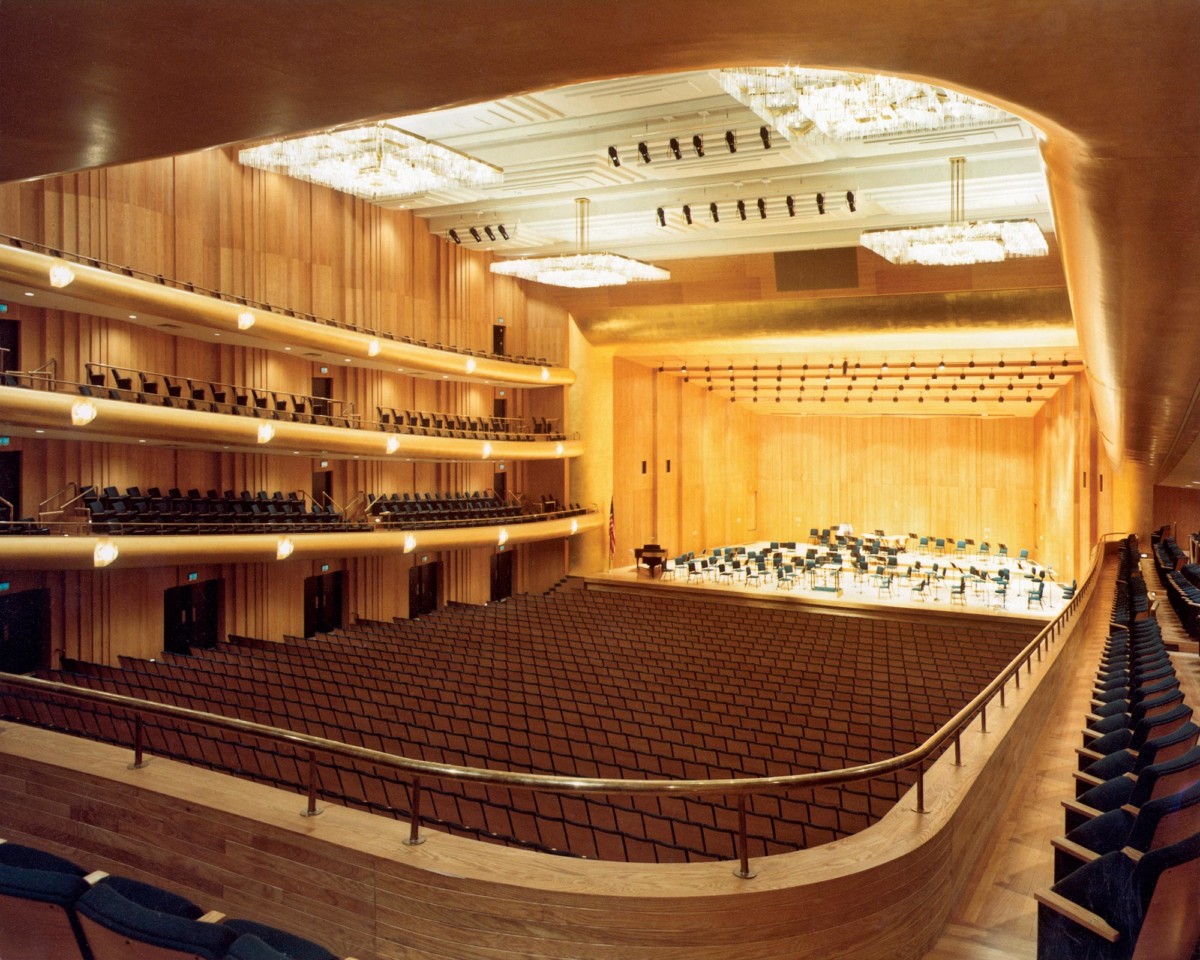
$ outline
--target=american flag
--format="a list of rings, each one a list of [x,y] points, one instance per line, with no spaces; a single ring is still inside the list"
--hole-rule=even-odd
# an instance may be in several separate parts
[[[609,530],[609,562],[610,568],[616,551],[616,539],[615,518],[613,501],[610,497],[610,510],[608,530]]]

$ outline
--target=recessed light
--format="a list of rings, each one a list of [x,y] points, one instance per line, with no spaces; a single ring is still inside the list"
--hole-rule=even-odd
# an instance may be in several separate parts
[[[214,332],[214,337],[219,337],[222,335],[218,332]]]
[[[26,291],[24,295],[28,297],[32,297],[36,294],[30,291]]]
[[[38,428],[40,429],[35,429],[35,433],[38,434],[44,434],[46,430]]]
[[[289,352],[293,349],[289,346],[285,346],[283,351]]]
[[[143,439],[139,439],[138,443],[139,442],[141,444],[145,444],[147,440]]]
[[[136,320],[138,315],[134,314],[130,314],[129,316],[128,314],[128,318],[132,320]]]
[[[348,363],[352,362],[350,358],[344,358],[344,362]]]

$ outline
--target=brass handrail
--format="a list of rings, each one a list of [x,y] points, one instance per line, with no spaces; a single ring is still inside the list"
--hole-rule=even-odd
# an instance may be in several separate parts
[[[142,715],[160,716],[189,721],[314,751],[404,771],[414,775],[410,843],[419,843],[421,777],[465,781],[543,792],[578,794],[689,795],[736,795],[741,812],[747,796],[863,781],[917,765],[917,813],[924,813],[924,768],[926,759],[954,741],[956,766],[961,763],[959,738],[967,726],[979,715],[986,731],[986,707],[1004,688],[1024,667],[1032,672],[1032,659],[1054,640],[1094,587],[1109,538],[1123,535],[1105,534],[1096,542],[1086,578],[1066,605],[1013,659],[1008,666],[922,744],[899,756],[846,768],[781,776],[694,780],[587,778],[495,770],[414,759],[244,720],[31,677],[0,673],[0,686],[55,693],[135,711],[135,764],[140,764]],[[754,874],[749,868],[744,817],[739,815],[739,870],[734,873],[749,880]],[[315,814],[315,764],[310,763],[309,804],[306,815]]]

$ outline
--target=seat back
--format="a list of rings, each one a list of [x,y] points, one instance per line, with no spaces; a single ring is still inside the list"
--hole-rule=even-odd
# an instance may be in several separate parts
[[[1133,872],[1133,884],[1140,901],[1141,921],[1136,928],[1137,941],[1132,956],[1133,960],[1177,960],[1193,956],[1200,941],[1200,912],[1196,908],[1197,893],[1200,889],[1200,832],[1184,840],[1146,854],[1138,863]]]
[[[1129,798],[1130,805],[1139,807],[1153,800],[1181,792],[1200,782],[1200,748],[1193,745],[1196,739],[1192,738],[1193,746],[1184,753],[1154,763],[1137,772],[1138,779]]]
[[[219,924],[203,922],[188,916],[153,909],[124,896],[113,883],[102,881],[80,899],[77,906],[79,923],[95,960],[220,960],[237,935]],[[160,891],[165,906],[174,898],[164,891]]]
[[[1127,845],[1143,852],[1168,846],[1182,841],[1200,832],[1200,782],[1196,782],[1186,789],[1154,800],[1141,807],[1127,839]]]
[[[42,960],[49,957],[71,960],[81,957],[73,909],[74,903],[89,889],[81,868],[72,863],[23,845],[0,842],[0,956],[7,960]]]

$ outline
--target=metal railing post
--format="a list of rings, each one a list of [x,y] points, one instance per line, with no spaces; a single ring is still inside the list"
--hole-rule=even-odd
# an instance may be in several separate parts
[[[315,751],[309,749],[308,754],[308,797],[306,809],[300,813],[304,817],[312,817],[320,815],[323,811],[317,808],[318,767],[316,762]]]
[[[751,879],[757,875],[751,870],[749,865],[746,808],[746,800],[744,795],[738,795],[738,832],[737,841],[740,863],[738,869],[734,871],[735,875],[742,879]]]
[[[955,758],[954,763],[955,766],[962,766],[961,741],[960,735],[956,734],[954,741]]]
[[[987,732],[987,725],[986,704],[981,706],[980,714],[981,718],[981,732]]]
[[[422,785],[420,777],[414,777],[412,787],[412,796],[410,828],[410,834],[408,839],[403,842],[407,845],[411,846],[420,845],[426,841],[419,835],[420,827],[420,805]]]
[[[149,762],[144,759],[143,752],[143,721],[140,715],[135,715],[134,746],[134,761],[129,767],[129,769],[141,769]]]
[[[916,812],[923,814],[927,812],[925,804],[924,775],[925,760],[921,760],[917,765],[917,801]]]

